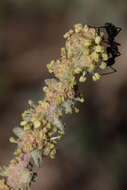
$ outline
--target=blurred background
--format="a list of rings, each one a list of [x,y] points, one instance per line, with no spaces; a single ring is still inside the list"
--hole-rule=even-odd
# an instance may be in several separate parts
[[[60,53],[60,49],[64,44],[63,34],[77,22],[81,22],[85,24],[98,25],[102,25],[107,21],[115,24],[123,29],[117,39],[122,45],[120,49],[122,56],[118,58],[114,67],[117,69],[117,73],[105,76],[97,83],[90,81],[81,86],[81,90],[85,97],[86,103],[80,106],[81,110],[78,115],[74,114],[66,118],[65,122],[67,126],[66,130],[66,134],[63,140],[58,146],[57,154],[55,160],[45,160],[43,168],[39,169],[39,180],[33,185],[32,190],[36,189],[41,190],[118,190],[127,190],[127,62],[126,64],[127,56],[126,50],[127,46],[127,0],[0,0],[0,165],[7,164],[12,157],[12,154],[15,147],[8,142],[8,139],[12,133],[12,128],[18,124],[21,118],[21,114],[27,106],[28,99],[34,100],[35,102],[43,97],[42,90],[44,79],[49,77],[46,67],[46,64],[52,59],[59,57]]]

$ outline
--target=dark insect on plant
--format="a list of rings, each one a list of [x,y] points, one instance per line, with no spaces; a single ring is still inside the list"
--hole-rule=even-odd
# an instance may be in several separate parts
[[[113,73],[117,71],[116,69],[111,66],[116,63],[115,62],[116,57],[120,56],[122,54],[119,52],[119,48],[120,44],[115,41],[115,37],[118,35],[121,30],[121,28],[114,25],[115,24],[109,23],[105,23],[105,25],[104,26],[96,27],[94,27],[98,29],[98,33],[100,33],[100,29],[105,29],[107,33],[108,36],[106,41],[105,39],[104,41],[107,45],[107,49],[106,47],[107,53],[109,57],[107,61],[107,66],[109,66],[113,71],[109,73],[103,73],[102,75]]]
[[[80,97],[81,96],[78,84],[75,84],[74,86],[75,98]]]
[[[38,176],[36,172],[33,172],[32,179],[31,180],[32,182],[36,182],[36,179]]]

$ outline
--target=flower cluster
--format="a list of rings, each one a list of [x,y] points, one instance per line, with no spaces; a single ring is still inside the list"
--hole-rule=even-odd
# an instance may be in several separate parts
[[[90,75],[95,82],[100,79],[99,69],[106,69],[106,61],[108,60],[108,56],[103,44],[104,34],[102,33],[98,34],[98,32],[94,28],[87,25],[83,26],[82,24],[76,24],[73,30],[71,30],[64,35],[64,37],[66,40],[65,47],[61,48],[61,54],[60,59],[53,60],[47,65],[49,73],[54,74],[54,78],[49,79],[45,80],[45,86],[43,87],[44,95],[44,99],[35,104],[30,100],[28,101],[29,107],[22,115],[22,121],[20,122],[20,126],[13,129],[15,136],[10,138],[10,142],[18,144],[14,154],[14,159],[10,161],[9,166],[0,168],[0,175],[4,178],[0,180],[0,190],[25,190],[29,189],[31,184],[35,179],[36,175],[33,171],[33,163],[39,167],[40,167],[42,163],[42,159],[45,157],[55,158],[56,150],[56,145],[60,140],[64,134],[64,129],[65,127],[62,121],[63,114],[68,114],[73,112],[78,112],[78,108],[76,106],[76,101],[84,102],[84,100],[80,93],[77,93],[78,89],[78,82],[85,82]]]

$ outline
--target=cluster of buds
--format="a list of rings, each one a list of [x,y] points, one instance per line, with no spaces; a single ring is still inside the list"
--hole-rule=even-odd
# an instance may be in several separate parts
[[[47,65],[49,73],[53,74],[54,78],[49,79],[45,80],[45,85],[43,88],[44,94],[44,98],[35,105],[30,99],[28,103],[29,107],[22,115],[22,120],[19,127],[13,129],[15,136],[10,138],[10,142],[18,144],[14,154],[14,159],[10,161],[9,165],[4,167],[0,168],[0,175],[3,177],[0,181],[0,190],[26,190],[30,188],[31,184],[35,179],[35,174],[33,171],[33,164],[37,165],[39,168],[41,165],[44,157],[49,157],[54,160],[56,152],[56,145],[61,139],[64,134],[65,127],[62,121],[63,114],[70,114],[73,112],[78,112],[76,105],[77,100],[83,104],[84,100],[79,94],[77,95],[76,89],[78,86],[79,82],[85,82],[90,75],[93,81],[96,81],[100,79],[100,70],[106,68],[106,61],[108,60],[108,56],[103,44],[104,34],[102,33],[98,34],[94,27],[86,26],[88,25],[83,26],[82,24],[76,24],[73,30],[71,30],[64,35],[64,37],[66,40],[65,47],[61,48],[61,54],[60,59],[53,60]]]

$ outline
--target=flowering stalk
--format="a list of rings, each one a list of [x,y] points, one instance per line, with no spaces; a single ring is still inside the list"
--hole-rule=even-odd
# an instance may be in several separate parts
[[[50,73],[54,74],[54,78],[49,79],[45,80],[45,85],[43,88],[44,94],[44,98],[35,105],[30,99],[28,103],[30,107],[22,115],[22,120],[19,127],[13,129],[15,136],[10,138],[10,143],[16,143],[17,147],[14,153],[14,158],[10,161],[9,165],[0,168],[0,175],[3,177],[0,181],[0,190],[26,190],[30,189],[31,184],[36,178],[36,174],[33,170],[33,164],[40,167],[42,163],[42,159],[45,157],[55,158],[56,150],[56,145],[61,139],[64,134],[64,125],[62,122],[61,118],[63,114],[70,114],[74,111],[77,112],[79,111],[76,106],[76,102],[80,102],[83,103],[84,101],[83,97],[79,94],[78,83],[81,82],[85,82],[89,76],[92,76],[93,81],[99,80],[100,78],[99,70],[106,68],[106,61],[108,60],[108,56],[103,44],[104,35],[101,31],[100,35],[93,27],[86,26],[88,25],[83,26],[80,24],[76,24],[73,30],[69,30],[64,36],[66,40],[65,47],[61,48],[61,54],[60,59],[52,60],[47,66]]]

